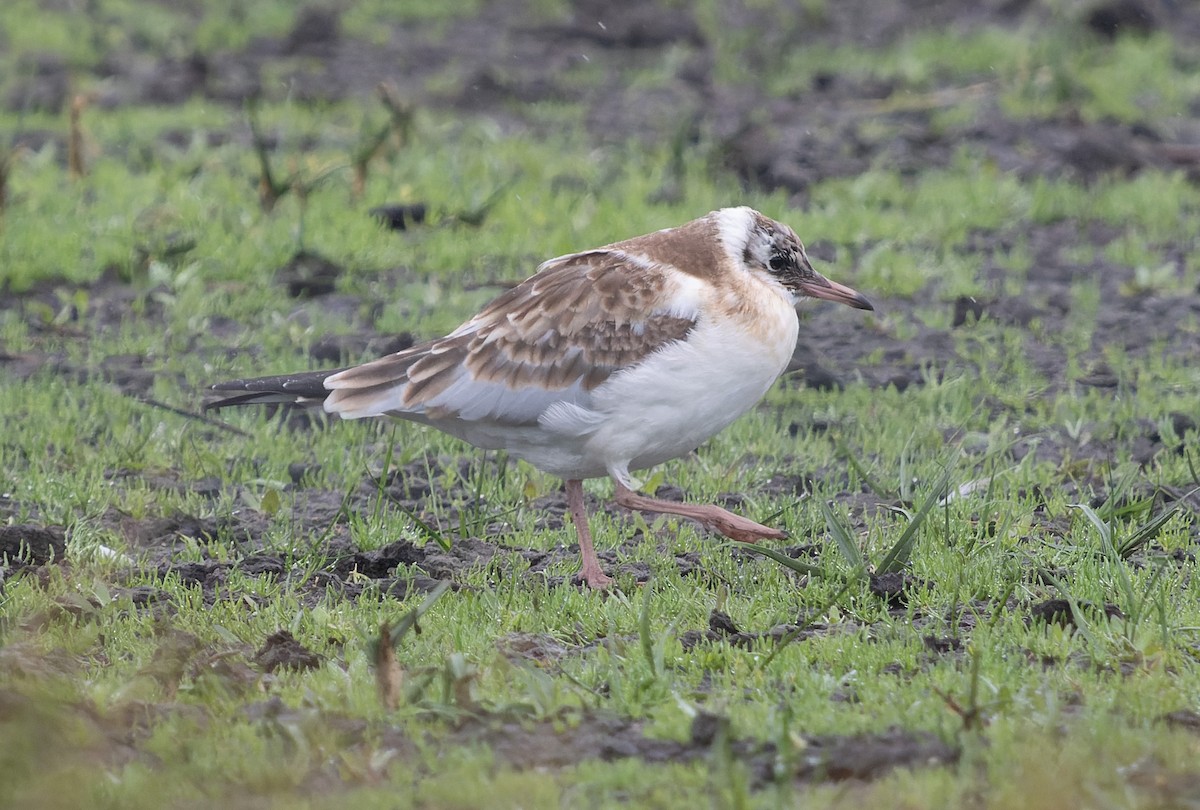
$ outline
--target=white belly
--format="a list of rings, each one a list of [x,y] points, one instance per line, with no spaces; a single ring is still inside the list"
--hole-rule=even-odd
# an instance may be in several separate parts
[[[545,435],[529,435],[526,447],[509,442],[509,450],[543,470],[567,478],[589,478],[610,474],[628,484],[628,471],[642,469],[688,453],[733,422],[757,403],[785,368],[794,350],[798,326],[795,311],[781,300],[751,332],[728,322],[701,322],[685,341],[673,344],[633,368],[616,374],[595,390],[592,407],[547,412],[541,422]]]

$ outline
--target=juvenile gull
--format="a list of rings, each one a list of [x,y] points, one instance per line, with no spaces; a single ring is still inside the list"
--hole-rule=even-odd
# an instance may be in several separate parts
[[[689,453],[752,407],[787,367],[798,337],[797,303],[806,298],[820,298],[867,310],[874,309],[864,296],[815,272],[795,232],[749,207],[720,209],[683,225],[551,260],[448,335],[352,368],[229,381],[212,386],[215,391],[237,392],[208,407],[285,402],[318,405],[344,419],[390,416],[427,424],[483,449],[502,449],[563,480],[580,548],[579,578],[595,589],[611,585],[592,544],[582,480],[609,475],[615,482],[615,503],[633,510],[682,515],[735,540],[782,539],[785,534],[716,506],[663,501],[635,492],[630,473]]]

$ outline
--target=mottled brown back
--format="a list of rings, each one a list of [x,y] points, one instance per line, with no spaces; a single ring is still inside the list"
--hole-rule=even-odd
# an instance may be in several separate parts
[[[502,385],[515,392],[530,388],[556,392],[578,384],[589,392],[615,372],[633,365],[669,343],[684,339],[695,325],[695,318],[666,312],[667,282],[663,266],[629,257],[622,251],[602,249],[560,259],[494,300],[481,313],[448,336],[343,372],[333,383],[336,391],[330,409],[355,411],[400,386],[405,386],[396,410],[412,411],[433,407],[432,419],[452,415],[463,405],[435,400],[467,375],[473,383]]]

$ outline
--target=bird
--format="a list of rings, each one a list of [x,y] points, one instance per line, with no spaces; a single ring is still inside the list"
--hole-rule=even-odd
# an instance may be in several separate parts
[[[562,480],[581,556],[576,580],[596,590],[612,585],[594,549],[582,481],[609,476],[615,484],[615,503],[630,510],[680,515],[734,540],[746,542],[786,538],[786,534],[715,505],[665,501],[637,492],[632,473],[690,453],[755,405],[787,367],[799,337],[798,305],[805,299],[823,299],[863,310],[875,309],[864,295],[815,271],[796,232],[748,206],[721,208],[682,225],[548,260],[449,334],[356,366],[228,381],[210,387],[224,395],[207,409],[274,402],[317,406],[343,419],[391,417],[429,425],[484,450],[501,449]]]

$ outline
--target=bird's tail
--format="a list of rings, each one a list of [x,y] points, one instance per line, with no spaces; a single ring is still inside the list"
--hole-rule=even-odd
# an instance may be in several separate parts
[[[231,395],[206,403],[203,409],[207,410],[246,405],[275,404],[280,403],[314,407],[322,404],[330,392],[323,384],[327,378],[346,369],[334,369],[228,381],[212,385],[211,390],[221,392],[236,392]]]

